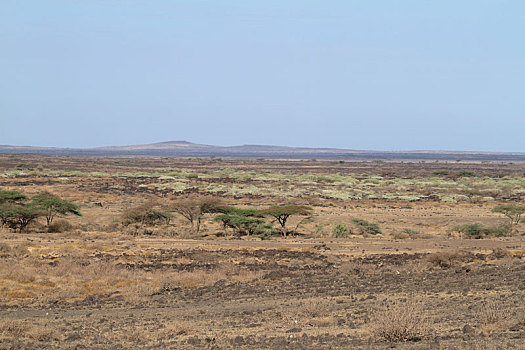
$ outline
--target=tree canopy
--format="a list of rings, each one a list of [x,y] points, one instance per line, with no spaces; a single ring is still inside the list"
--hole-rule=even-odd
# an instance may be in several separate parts
[[[80,210],[77,204],[64,200],[53,194],[48,192],[44,192],[37,195],[32,198],[32,205],[41,210],[46,218],[47,224],[49,227],[53,220],[56,215],[65,216],[69,214],[73,214],[79,216],[81,216]]]
[[[525,207],[521,206],[518,206],[514,204],[506,204],[502,205],[499,205],[493,208],[491,212],[503,214],[505,216],[509,219],[509,228],[519,224],[521,217],[525,212]]]
[[[3,203],[14,203],[27,199],[27,196],[17,191],[9,190],[0,190],[0,204]]]
[[[197,198],[195,199],[183,199],[175,201],[167,205],[168,210],[179,214],[189,221],[193,229],[197,234],[200,230],[201,220],[204,214],[209,213],[220,213],[224,206],[221,201],[215,198]]]
[[[282,232],[284,236],[287,236],[286,223],[290,216],[295,215],[301,215],[303,216],[311,214],[312,208],[307,206],[301,205],[285,205],[283,206],[272,206],[259,212],[261,215],[273,217],[279,224],[281,227]]]
[[[155,208],[155,204],[150,203],[137,206],[129,209],[124,212],[122,216],[122,221],[123,225],[127,226],[134,223],[137,223],[141,225],[155,225],[160,223],[163,224],[169,224],[172,217],[172,214],[166,211],[159,210]]]
[[[2,203],[0,206],[0,218],[2,226],[5,226],[16,231],[22,232],[30,223],[42,215],[42,212],[37,209],[34,205],[28,204]]]

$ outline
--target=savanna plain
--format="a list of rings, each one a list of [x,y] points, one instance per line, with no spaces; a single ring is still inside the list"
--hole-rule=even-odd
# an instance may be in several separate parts
[[[520,221],[525,195],[525,163],[441,161],[412,162],[287,160],[147,157],[79,157],[2,154],[0,162],[0,349],[151,349],[160,348],[183,349],[525,349],[525,226]]]

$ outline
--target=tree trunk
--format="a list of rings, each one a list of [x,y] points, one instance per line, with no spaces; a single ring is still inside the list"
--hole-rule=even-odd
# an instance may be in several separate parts
[[[199,233],[200,229],[201,219],[200,216],[198,219],[197,217],[196,228],[195,232],[198,233]]]

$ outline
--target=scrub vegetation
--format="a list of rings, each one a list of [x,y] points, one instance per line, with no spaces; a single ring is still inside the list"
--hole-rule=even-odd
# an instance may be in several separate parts
[[[525,338],[524,271],[525,252],[523,219],[525,190],[525,165],[505,163],[333,161],[141,157],[120,158],[58,157],[27,155],[0,155],[0,348],[171,348],[175,349],[330,348],[441,348],[474,349],[520,348]]]

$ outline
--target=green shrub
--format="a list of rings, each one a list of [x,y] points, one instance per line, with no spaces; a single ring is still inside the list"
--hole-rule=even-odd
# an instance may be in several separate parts
[[[433,174],[437,176],[445,176],[450,174],[450,171],[448,170],[436,170],[438,171],[434,171]]]
[[[477,177],[477,174],[475,172],[468,170],[463,170],[457,173],[458,178],[459,177]]]
[[[317,224],[315,228],[315,236],[319,237],[323,235],[324,234],[325,224]]]
[[[486,227],[478,223],[473,224],[469,224],[461,225],[454,227],[454,230],[464,235],[465,238],[479,239],[487,237],[500,237],[505,236],[509,234],[509,228]]]
[[[348,234],[349,230],[347,225],[345,224],[340,223],[336,224],[332,231],[332,235],[337,238],[346,236]]]
[[[374,223],[371,223],[365,220],[361,219],[352,219],[352,221],[357,227],[361,234],[369,234],[373,235],[382,234],[382,232],[378,224]]]

